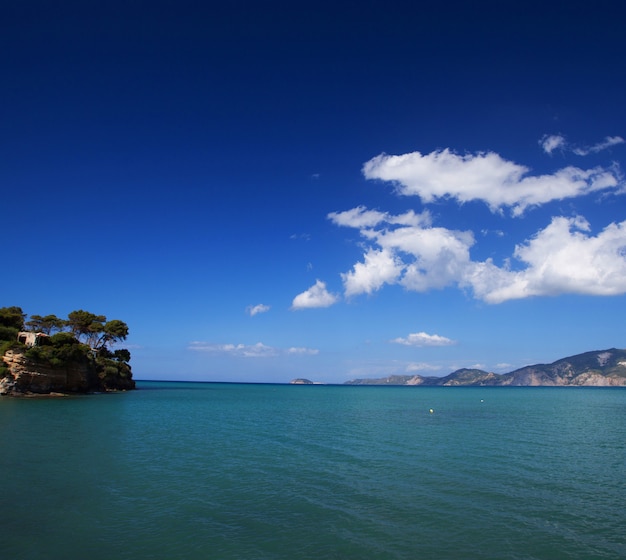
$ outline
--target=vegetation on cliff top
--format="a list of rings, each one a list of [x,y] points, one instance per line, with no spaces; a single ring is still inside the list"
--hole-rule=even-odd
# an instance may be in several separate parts
[[[33,363],[57,369],[61,369],[77,364],[88,364],[94,367],[102,387],[105,388],[117,386],[116,380],[130,381],[133,377],[129,363],[131,356],[127,349],[114,347],[116,344],[125,340],[129,331],[128,326],[123,321],[116,319],[108,321],[104,315],[96,315],[87,311],[79,310],[69,313],[67,319],[62,319],[54,315],[31,315],[29,320],[20,307],[0,307],[0,379],[11,374],[1,358],[9,350],[20,352]],[[44,334],[37,338],[34,345],[28,345],[18,340],[18,334],[25,331]]]

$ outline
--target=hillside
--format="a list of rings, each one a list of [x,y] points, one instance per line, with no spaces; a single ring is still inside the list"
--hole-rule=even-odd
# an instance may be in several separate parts
[[[561,359],[549,364],[539,364],[527,366],[504,374],[498,374],[477,369],[460,369],[444,377],[424,377],[417,375],[394,375],[383,378],[371,379],[355,379],[345,383],[352,385],[410,385],[433,386],[626,386],[626,349],[611,349],[588,352]]]

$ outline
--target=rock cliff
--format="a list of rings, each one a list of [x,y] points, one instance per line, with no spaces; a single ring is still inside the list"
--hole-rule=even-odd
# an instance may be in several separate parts
[[[73,360],[62,366],[56,367],[29,359],[24,352],[17,350],[9,350],[1,357],[8,372],[0,379],[0,395],[22,396],[27,395],[62,394],[79,394],[120,390],[128,390],[136,388],[131,376],[112,375],[99,370],[95,361],[87,358]]]

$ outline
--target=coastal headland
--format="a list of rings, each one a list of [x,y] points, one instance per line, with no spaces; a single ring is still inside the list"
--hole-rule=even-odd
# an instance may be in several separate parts
[[[118,319],[107,321],[106,317],[81,310],[71,312],[65,320],[52,315],[31,315],[29,321],[19,307],[0,308],[0,395],[11,396],[58,396],[127,390],[135,389],[130,363],[130,351],[116,346],[128,336],[128,326]]]

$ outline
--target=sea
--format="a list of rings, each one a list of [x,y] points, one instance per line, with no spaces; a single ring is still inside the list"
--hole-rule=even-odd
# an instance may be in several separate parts
[[[63,398],[0,399],[0,558],[9,560],[210,559],[220,560],[519,559],[626,559],[626,388],[391,387],[157,382],[139,382],[137,391]]]

